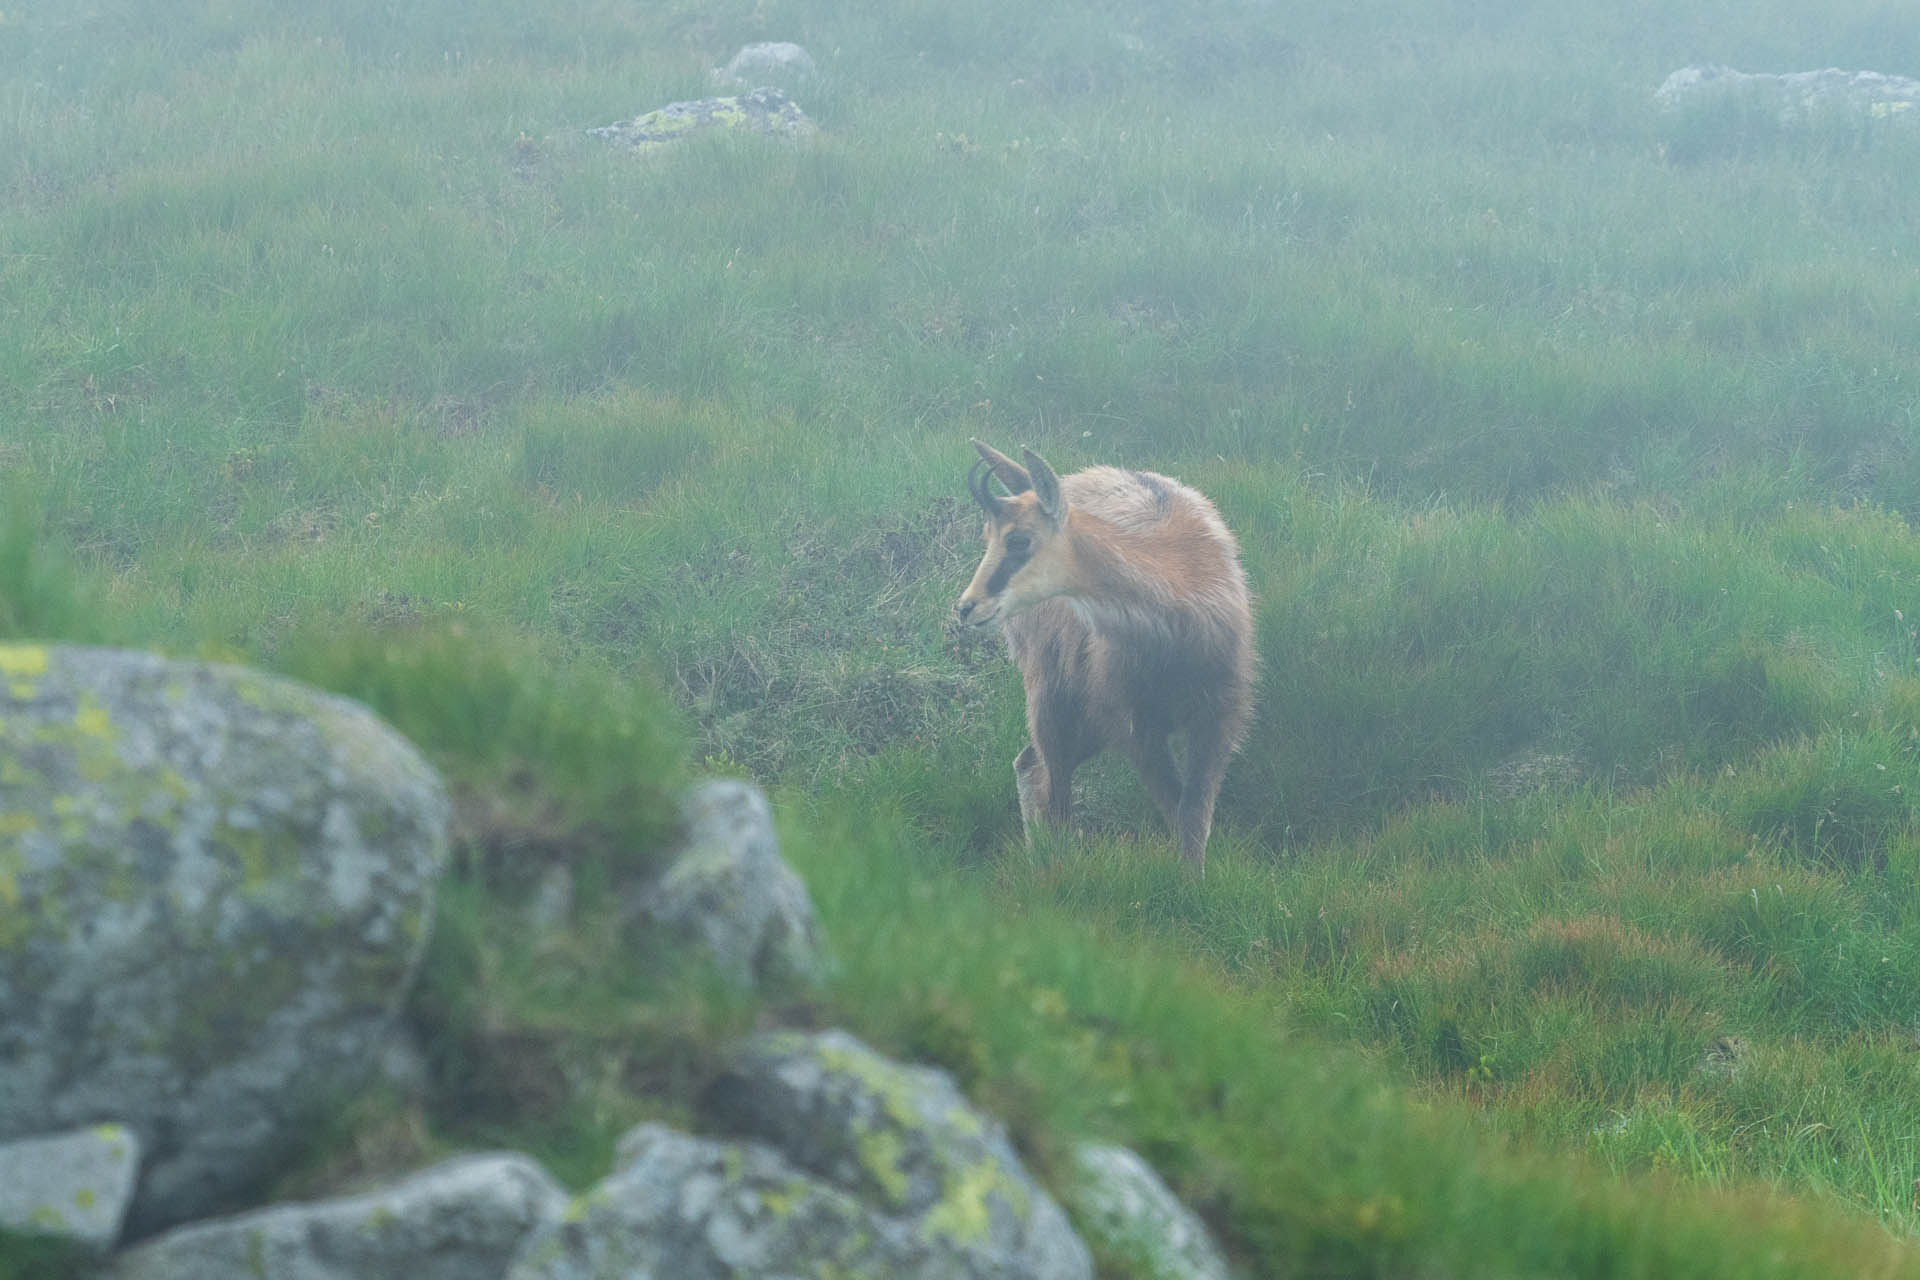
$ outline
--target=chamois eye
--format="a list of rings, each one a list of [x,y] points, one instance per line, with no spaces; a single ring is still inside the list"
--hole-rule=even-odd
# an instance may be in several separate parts
[[[1031,542],[1029,537],[1025,532],[1016,531],[1008,534],[1005,540],[1005,549],[1009,554],[1022,555],[1027,554],[1031,549]]]

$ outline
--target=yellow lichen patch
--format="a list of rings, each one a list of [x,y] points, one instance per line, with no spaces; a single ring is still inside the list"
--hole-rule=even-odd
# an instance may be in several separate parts
[[[88,1187],[81,1187],[74,1192],[74,1202],[76,1207],[83,1211],[92,1209],[97,1204],[97,1196],[95,1191]]]
[[[88,694],[81,694],[74,721],[76,729],[83,734],[94,737],[109,737],[113,731],[108,711]]]
[[[761,1193],[761,1203],[775,1219],[784,1219],[790,1216],[797,1204],[805,1197],[807,1189],[803,1183],[790,1183],[780,1190],[768,1189]]]
[[[949,1109],[945,1118],[948,1125],[957,1132],[967,1137],[978,1137],[982,1135],[984,1128],[978,1116],[963,1107],[956,1106]]]
[[[1025,1218],[1026,1196],[989,1160],[982,1160],[951,1179],[940,1202],[929,1211],[924,1220],[923,1231],[929,1237],[942,1236],[961,1244],[982,1242],[991,1230],[990,1197],[997,1195],[1019,1217]]]
[[[244,886],[250,889],[259,887],[268,880],[271,870],[266,838],[258,828],[238,828],[222,823],[214,829],[214,838],[232,851],[240,864]]]
[[[0,645],[0,675],[10,679],[32,678],[45,674],[48,666],[47,652],[42,646]]]
[[[910,1180],[900,1167],[904,1145],[899,1135],[891,1130],[882,1129],[858,1135],[856,1141],[862,1165],[892,1204],[898,1206],[905,1203],[910,1190]]]
[[[81,778],[91,783],[104,783],[125,771],[113,746],[104,710],[83,706],[76,710],[72,720],[62,723],[42,723],[29,729],[30,740],[68,755]]]
[[[52,811],[58,821],[57,837],[64,844],[73,845],[85,838],[88,824],[77,797],[69,795],[56,795],[52,801]]]
[[[862,1082],[879,1097],[887,1114],[902,1127],[917,1128],[921,1122],[911,1103],[912,1086],[900,1067],[881,1059],[822,1045],[817,1050],[820,1062],[828,1071],[850,1076]]]
[[[0,904],[10,909],[18,907],[21,897],[18,878],[25,868],[24,858],[20,851],[19,837],[34,826],[30,819],[22,826],[9,830],[7,824],[9,818],[22,817],[27,815],[0,815]]]

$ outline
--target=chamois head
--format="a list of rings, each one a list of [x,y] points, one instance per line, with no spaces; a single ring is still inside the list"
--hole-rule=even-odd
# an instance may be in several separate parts
[[[969,492],[986,514],[984,555],[970,583],[955,607],[958,618],[967,625],[981,628],[1000,623],[1042,601],[1068,591],[1070,584],[1064,537],[1067,509],[1056,472],[1030,448],[1023,449],[1024,467],[977,439],[972,441],[980,456],[968,476]],[[1001,497],[991,492],[990,477],[999,480],[1009,496]]]

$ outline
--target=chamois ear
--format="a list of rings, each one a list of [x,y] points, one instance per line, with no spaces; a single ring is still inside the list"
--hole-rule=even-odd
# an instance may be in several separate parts
[[[1031,478],[1026,470],[1005,455],[976,438],[970,438],[970,442],[1010,495],[1018,495],[1033,487]]]
[[[1064,518],[1065,508],[1058,477],[1049,464],[1029,447],[1023,447],[1023,454],[1027,465],[1026,472],[1030,478],[1040,512],[1052,523],[1057,524]]]

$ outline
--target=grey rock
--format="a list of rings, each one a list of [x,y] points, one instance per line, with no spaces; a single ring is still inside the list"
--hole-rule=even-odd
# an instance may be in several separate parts
[[[138,1173],[140,1148],[137,1136],[123,1125],[105,1124],[55,1135],[0,1143],[0,1228],[58,1237],[104,1254],[116,1244]]]
[[[709,1092],[705,1110],[712,1122],[731,1132],[768,1144],[800,1168],[889,1215],[910,1221],[918,1238],[948,1251],[950,1269],[927,1274],[1074,1277],[1091,1275],[1090,1259],[1063,1212],[1025,1171],[999,1123],[974,1108],[946,1075],[933,1069],[907,1066],[884,1058],[844,1031],[770,1033],[748,1040]]]
[[[525,909],[526,922],[536,932],[553,932],[566,928],[573,918],[575,894],[574,878],[570,867],[557,863],[546,868],[535,884]]]
[[[724,131],[744,132],[791,139],[808,138],[817,133],[817,126],[799,107],[776,88],[761,87],[742,95],[676,102],[629,120],[589,130],[590,135],[640,150],[656,150],[698,135]]]
[[[766,84],[769,80],[785,83],[808,79],[816,75],[816,65],[810,53],[799,44],[788,42],[758,42],[743,46],[723,68],[716,68],[712,74],[717,84]]]
[[[636,950],[700,957],[738,986],[816,980],[825,972],[826,963],[811,901],[804,884],[780,857],[768,802],[758,788],[736,780],[718,778],[692,788],[682,806],[687,842],[657,879],[630,892],[625,909],[627,943]]]
[[[1552,750],[1542,745],[1534,745],[1507,757],[1488,771],[1486,782],[1489,794],[1500,800],[1509,800],[1538,791],[1575,786],[1589,776],[1590,766],[1578,753]]]
[[[568,1206],[568,1196],[536,1162],[517,1153],[458,1157],[379,1189],[349,1198],[278,1206],[242,1215],[180,1228],[114,1258],[103,1280],[484,1280],[501,1277],[529,1234],[560,1220]]]
[[[138,1133],[146,1160],[125,1228],[134,1237],[238,1203],[280,1164],[311,1107],[352,1093],[373,1073],[429,931],[435,883],[445,857],[447,802],[440,781],[412,747],[358,705],[241,668],[172,661],[124,651],[0,645],[0,1013],[0,1139],[117,1119]]]
[[[1085,1233],[1112,1255],[1132,1265],[1130,1274],[1142,1280],[1230,1280],[1231,1274],[1203,1222],[1174,1196],[1154,1170],[1132,1151],[1116,1146],[1082,1143],[1074,1152],[1076,1181],[1073,1203]]]
[[[1722,66],[1704,65],[1684,67],[1670,74],[1655,93],[1656,104],[1670,111],[1680,112],[1732,102],[1760,106],[1775,113],[1780,124],[1787,126],[1831,117],[1900,121],[1920,126],[1920,81],[1876,72],[1830,69],[1780,74],[1746,73]]]

